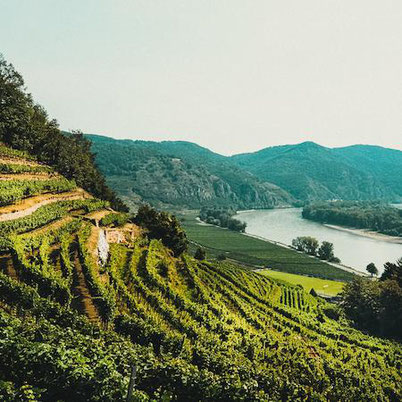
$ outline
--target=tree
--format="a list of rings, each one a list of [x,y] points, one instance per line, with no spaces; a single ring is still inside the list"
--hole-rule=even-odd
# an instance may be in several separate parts
[[[194,255],[194,258],[198,260],[205,260],[206,258],[206,252],[204,248],[198,247]]]
[[[369,272],[373,278],[373,275],[378,275],[378,270],[374,263],[373,264],[372,262],[368,264],[366,268],[367,272]]]
[[[323,241],[317,253],[319,258],[325,260],[332,261],[334,257],[334,248],[333,243],[331,243],[327,241]]]
[[[402,338],[402,289],[396,280],[387,279],[383,281],[372,281],[366,278],[356,277],[354,280],[346,284],[341,294],[341,305],[347,317],[352,320],[361,328],[383,336],[388,336]]]
[[[381,276],[380,280],[383,281],[390,279],[390,280],[394,280],[398,283],[401,288],[402,286],[402,258],[400,258],[394,263],[388,262],[384,264],[384,270]]]
[[[303,237],[298,237],[292,240],[292,246],[299,250],[311,255],[316,255],[316,252],[319,244],[318,240],[312,237],[308,236],[301,236]]]
[[[139,209],[137,214],[134,219],[134,223],[148,230],[148,238],[161,240],[164,245],[172,250],[175,258],[187,250],[188,241],[187,240],[186,235],[178,220],[175,216],[165,212],[158,211],[148,205],[142,205]]]
[[[75,132],[71,134],[63,134],[59,129],[57,121],[49,118],[45,109],[41,106],[35,103],[31,95],[25,91],[23,77],[0,55],[0,141],[16,149],[28,152],[36,157],[39,161],[50,165],[67,178],[75,180],[78,186],[82,187],[97,197],[111,202],[112,207],[120,211],[128,212],[127,207],[106,184],[105,179],[95,165],[95,157],[91,150],[91,142],[85,138],[81,132]]]
[[[371,281],[362,277],[358,276],[350,282],[346,283],[341,294],[341,305],[347,316],[352,320],[361,328],[378,332],[379,328],[379,321],[380,303],[379,299],[380,293],[380,289],[377,281]]]

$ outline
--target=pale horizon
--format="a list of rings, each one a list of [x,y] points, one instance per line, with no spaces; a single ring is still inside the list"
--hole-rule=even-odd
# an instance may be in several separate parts
[[[402,3],[393,0],[343,2],[308,0],[304,2],[244,1],[119,1],[53,2],[49,0],[11,2],[0,1],[2,20],[0,31],[3,42],[0,51],[23,76],[29,92],[65,130],[79,129],[86,133],[94,133],[120,139],[163,141],[190,141],[224,155],[253,152],[267,147],[311,141],[330,148],[359,144],[377,145],[402,150],[402,54],[400,47],[402,32]]]

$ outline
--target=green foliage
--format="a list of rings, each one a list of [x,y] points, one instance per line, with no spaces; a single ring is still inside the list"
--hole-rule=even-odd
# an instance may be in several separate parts
[[[395,277],[391,279],[385,278],[379,281],[370,280],[360,277],[345,285],[342,294],[342,306],[347,316],[351,319],[361,328],[383,336],[390,336],[402,339],[402,288]]]
[[[154,239],[161,239],[165,245],[171,249],[176,257],[183,253],[187,248],[187,241],[185,233],[176,217],[166,212],[159,212],[147,205],[140,206],[140,208],[134,220],[136,224],[147,229],[149,238]]]
[[[116,296],[113,288],[108,284],[102,282],[97,271],[96,263],[91,256],[86,244],[91,231],[91,226],[87,224],[82,227],[78,233],[78,240],[80,260],[82,265],[82,268],[86,277],[87,282],[95,298],[95,301],[99,308],[102,318],[106,321],[111,321],[115,315],[116,305]]]
[[[108,206],[108,202],[94,199],[89,199],[83,200],[62,201],[42,206],[28,216],[9,221],[0,222],[0,250],[8,249],[11,245],[9,238],[10,234],[20,234],[43,226],[55,220],[66,216],[70,211],[83,209],[84,211],[89,212]]]
[[[286,205],[293,201],[292,197],[280,188],[269,183],[262,182],[253,175],[238,167],[228,158],[214,153],[195,144],[181,141],[165,141],[161,142],[116,140],[111,138],[94,135],[85,136],[92,141],[92,148],[96,154],[96,161],[102,171],[108,179],[108,183],[122,196],[135,206],[142,202],[150,203],[156,207],[163,207],[169,205],[184,207],[199,208],[204,205],[230,207],[235,207],[239,209],[258,208],[271,208],[277,205]],[[131,198],[134,192],[136,199]]]
[[[39,166],[33,166],[25,164],[14,164],[12,163],[8,164],[0,163],[0,173],[10,174],[31,173],[29,174],[42,173],[52,173],[55,171],[50,167],[37,165]],[[0,156],[1,154],[1,149],[0,151]]]
[[[334,248],[333,243],[331,243],[327,241],[323,241],[317,252],[317,256],[321,259],[331,261],[334,259]]]
[[[402,199],[402,184],[398,172],[402,171],[402,152],[398,150],[388,149],[380,147],[359,145],[341,148],[327,148],[311,142],[305,142],[300,144],[269,147],[253,153],[236,155],[231,158],[241,167],[254,174],[261,179],[274,183],[290,193],[294,197],[299,200],[308,201],[339,199],[348,200],[376,200],[381,199],[391,201]]]
[[[398,283],[401,288],[402,286],[402,257],[395,262],[397,263],[394,263],[388,262],[384,264],[384,270],[381,276],[381,280],[383,281],[388,280],[394,280]]]
[[[54,178],[56,179],[42,180],[12,180],[0,181],[0,206],[2,206],[10,204],[21,199],[39,194],[50,192],[58,193],[68,191],[74,189],[76,186],[74,181],[71,181],[64,178]]]
[[[301,251],[307,254],[318,257],[318,258],[332,262],[340,263],[340,258],[335,257],[333,244],[324,240],[319,248],[319,241],[313,237],[307,236],[301,236],[303,237],[298,237],[292,240],[292,245],[296,250]]]
[[[378,273],[378,270],[374,263],[369,263],[366,268],[367,272],[371,274],[371,276],[376,275],[377,277]]]
[[[117,244],[111,246],[111,255],[106,270],[114,290],[107,295],[116,301],[116,314],[113,325],[106,331],[100,329],[66,307],[41,297],[37,290],[0,274],[0,301],[8,307],[0,312],[0,395],[10,400],[21,391],[20,384],[30,384],[24,389],[39,400],[75,400],[112,401],[123,400],[126,396],[131,365],[137,365],[135,396],[143,400],[229,400],[285,400],[301,398],[315,400],[397,400],[400,396],[400,347],[387,341],[368,337],[348,326],[341,317],[332,315],[334,309],[323,301],[318,301],[296,286],[280,285],[260,275],[226,262],[213,264],[197,261],[184,254],[180,259],[174,259],[160,241],[152,240],[148,246],[139,238],[130,248]],[[97,269],[88,254],[85,258],[86,280],[90,283],[97,274]],[[79,233],[80,249],[87,249],[88,224]],[[90,285],[97,303],[106,294],[99,293]],[[66,232],[48,238],[59,242]],[[26,238],[31,244],[38,245],[37,241]],[[103,283],[94,286],[108,287]]]
[[[100,225],[103,226],[109,226],[120,227],[127,223],[129,218],[128,214],[118,213],[109,213],[100,220]]]
[[[230,230],[241,232],[245,232],[246,224],[232,217],[232,216],[236,214],[236,211],[230,208],[218,207],[203,207],[200,211],[199,215],[199,219],[207,223],[227,228]]]
[[[206,259],[206,252],[204,248],[198,247],[196,250],[195,255],[194,253],[194,258],[201,261]]]
[[[304,207],[302,214],[304,218],[320,222],[373,230],[392,236],[402,236],[402,210],[393,207],[389,205],[376,202],[372,202],[334,201],[335,202],[317,203]]]
[[[192,242],[203,247],[207,250],[209,256],[216,257],[223,253],[228,258],[233,259],[242,263],[259,267],[268,267],[280,271],[328,279],[345,281],[353,279],[354,274],[328,264],[318,259],[314,259],[288,248],[277,245],[273,243],[232,231],[225,230],[217,226],[205,225],[200,225],[196,220],[197,213],[191,212],[180,216],[190,242],[190,247],[192,246]]]
[[[305,252],[307,254],[315,256],[319,245],[318,240],[312,237],[308,236],[301,236],[303,237],[298,237],[292,240],[292,246],[299,251]]]
[[[35,156],[37,160],[49,164],[68,179],[74,179],[79,187],[83,187],[94,195],[110,201],[116,209],[127,210],[125,206],[107,186],[104,178],[95,165],[94,156],[90,151],[90,142],[84,138],[81,133],[76,132],[68,136],[62,134],[56,121],[49,119],[44,108],[34,102],[31,95],[26,92],[22,76],[0,54],[0,102],[1,106],[0,113],[0,141],[22,152],[23,153],[10,152],[10,156],[19,155],[25,156],[27,152]]]

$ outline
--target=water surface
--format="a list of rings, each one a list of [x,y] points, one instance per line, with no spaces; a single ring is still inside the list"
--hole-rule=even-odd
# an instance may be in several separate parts
[[[312,236],[321,241],[325,240],[333,243],[334,247],[335,255],[340,258],[343,264],[354,268],[361,271],[365,271],[365,267],[372,261],[382,273],[384,263],[388,261],[395,261],[402,256],[402,244],[388,242],[382,239],[373,239],[331,228],[319,223],[303,219],[301,215],[302,208],[290,208],[288,209],[260,210],[239,212],[236,217],[247,224],[246,232],[250,234],[259,236],[290,245],[294,238],[300,236]]]

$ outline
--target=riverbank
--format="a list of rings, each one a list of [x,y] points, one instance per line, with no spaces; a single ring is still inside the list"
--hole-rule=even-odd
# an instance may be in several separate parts
[[[335,255],[340,258],[342,266],[350,267],[354,270],[347,269],[351,272],[358,271],[366,274],[366,266],[370,263],[374,263],[381,275],[385,262],[394,262],[402,256],[402,248],[399,239],[377,233],[368,233],[368,231],[349,228],[331,227],[315,221],[303,219],[301,207],[292,209],[256,211],[240,214],[238,218],[247,224],[246,231],[263,238],[290,245],[293,239],[299,236],[310,236],[316,238],[319,242],[326,241],[333,243]]]
[[[395,236],[391,236],[377,232],[368,230],[369,229],[364,229],[350,228],[337,225],[327,224],[322,224],[328,228],[345,232],[355,235],[382,241],[399,244],[402,244],[402,238]]]
[[[195,251],[196,245],[199,245],[206,249],[208,258],[227,258],[249,266],[251,269],[260,268],[270,268],[276,270],[295,274],[311,276],[341,281],[348,281],[352,279],[354,275],[350,271],[334,266],[323,261],[298,252],[286,245],[280,245],[267,239],[259,238],[257,236],[232,231],[217,226],[205,224],[198,224],[196,211],[183,211],[179,216],[188,238],[193,244],[190,248],[191,253]]]
[[[315,256],[309,255],[301,251],[296,250],[295,248],[289,245],[287,245],[278,241],[271,240],[266,238],[248,233],[240,233],[243,235],[255,238],[273,244],[286,248],[310,258],[323,262],[336,268],[341,269],[347,272],[361,276],[369,276],[369,275],[361,271],[355,269],[349,266],[347,266],[341,263],[336,263],[328,261],[324,261]]]

